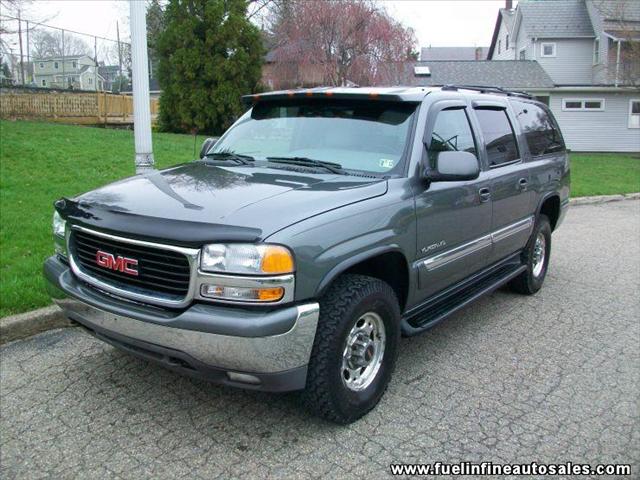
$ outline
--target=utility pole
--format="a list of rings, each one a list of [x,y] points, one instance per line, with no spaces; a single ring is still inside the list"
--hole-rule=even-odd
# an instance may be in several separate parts
[[[25,84],[24,66],[23,57],[22,33],[21,24],[21,12],[22,11],[18,10],[18,32],[19,40],[20,62],[20,70],[21,82],[24,87]]]
[[[119,66],[119,80],[118,78],[119,84],[118,89],[119,93],[122,93],[122,78],[123,80],[122,71],[122,60],[121,47],[119,31],[119,23],[117,22],[116,21],[117,39],[118,56]]]
[[[98,67],[97,46],[97,37],[94,36],[94,65],[95,63],[94,70],[94,87],[96,92],[98,92],[99,91],[98,86]],[[105,105],[105,112],[106,110],[106,103]],[[98,98],[98,96],[95,97]]]
[[[130,0],[130,15],[131,37],[134,120],[135,156],[136,173],[142,173],[153,168],[154,160],[152,149],[148,67],[147,37],[146,26],[146,2]]]
[[[62,53],[61,51],[62,63],[62,77],[63,81],[62,84],[62,88],[65,88],[66,81],[65,68],[65,35],[65,31],[63,28],[61,31]]]
[[[29,32],[30,30],[29,25],[29,21],[26,21],[26,49],[27,65],[27,69],[29,69],[30,63],[30,41]],[[32,75],[30,77],[28,74],[28,80],[30,84],[31,84],[33,80]],[[32,67],[32,74],[33,72],[33,65]]]

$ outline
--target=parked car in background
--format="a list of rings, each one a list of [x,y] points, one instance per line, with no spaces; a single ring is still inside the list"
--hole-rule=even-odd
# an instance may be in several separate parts
[[[55,255],[45,261],[44,271],[50,293],[68,316],[98,338],[124,350],[180,372],[239,387],[273,391],[303,390],[306,403],[320,416],[339,423],[350,423],[376,406],[391,379],[402,336],[421,333],[469,303],[506,283],[522,294],[534,294],[542,287],[548,267],[553,231],[560,225],[569,200],[569,163],[561,133],[547,107],[525,95],[495,89],[448,86],[444,88],[324,88],[268,93],[245,98],[252,107],[217,142],[206,141],[198,161],[139,175],[55,204],[54,225]]]

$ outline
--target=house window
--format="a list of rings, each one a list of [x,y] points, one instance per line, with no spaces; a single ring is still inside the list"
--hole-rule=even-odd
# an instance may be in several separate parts
[[[514,132],[510,121],[505,110],[485,109],[476,109],[475,111],[483,134],[487,155],[489,159],[490,167],[494,168],[517,161],[520,157]]]
[[[54,62],[54,68],[57,69],[59,68],[59,64],[56,60],[56,62]]]
[[[541,43],[541,56],[544,57],[555,57],[556,55],[556,43]]]
[[[519,60],[526,60],[526,48],[522,48],[519,52]]]
[[[498,54],[502,53],[501,52],[501,40],[498,40]]]
[[[92,85],[93,83],[93,78],[89,77],[88,80],[88,84]]]
[[[44,87],[46,87],[47,83],[46,85],[46,80],[44,79],[41,80],[41,85]]]
[[[72,68],[75,68],[73,69],[77,68],[77,63],[78,62],[74,61],[72,63]]]
[[[604,111],[605,107],[605,103],[604,99],[562,99],[562,111]]]
[[[44,68],[44,64],[45,63],[41,62],[40,61],[39,66],[42,70]]]
[[[640,128],[640,99],[631,99],[629,107],[629,113],[628,128],[632,128],[636,129]]]
[[[509,34],[506,34],[505,41],[505,50],[508,50],[509,48]]]
[[[594,51],[593,64],[595,65],[599,63],[600,63],[600,41],[599,37],[596,37],[594,41]]]

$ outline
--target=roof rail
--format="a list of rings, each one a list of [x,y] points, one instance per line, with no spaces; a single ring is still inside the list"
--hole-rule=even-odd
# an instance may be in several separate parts
[[[531,99],[533,96],[524,91],[508,90],[495,86],[473,85],[459,85],[450,84],[442,86],[442,90],[449,91],[456,91],[460,89],[464,89],[477,91],[481,93],[493,93],[504,94],[504,95]]]

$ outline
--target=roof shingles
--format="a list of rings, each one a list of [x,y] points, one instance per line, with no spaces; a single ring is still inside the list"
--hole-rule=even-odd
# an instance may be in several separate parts
[[[585,2],[581,0],[538,0],[536,1],[523,1],[518,4],[518,8],[523,24],[528,36],[538,38],[560,38],[583,37],[594,37],[594,32]]]
[[[430,76],[421,76],[412,75],[413,84],[419,86],[435,86],[451,84],[466,85],[477,85],[496,86],[511,89],[544,88],[552,88],[554,83],[538,62],[530,60],[503,60],[499,61],[437,61],[417,62],[414,66],[429,66]]]

